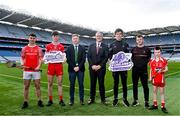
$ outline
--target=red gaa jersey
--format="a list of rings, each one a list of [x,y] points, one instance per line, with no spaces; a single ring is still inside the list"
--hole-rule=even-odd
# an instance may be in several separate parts
[[[167,66],[167,60],[161,57],[158,61],[155,59],[151,59],[149,64],[150,66],[150,77],[152,80],[153,85],[159,84],[163,84],[164,86],[165,82],[164,73],[158,73],[159,70],[161,70]],[[152,78],[153,76],[153,80]]]
[[[21,56],[24,64],[22,64],[26,67],[29,67],[24,69],[26,71],[33,71],[32,69],[34,69],[39,65],[39,60],[42,59],[43,56],[42,49],[38,46],[37,45],[33,46],[32,47],[27,45],[28,46],[23,47],[21,52]],[[29,68],[33,68],[31,69],[27,69]]]

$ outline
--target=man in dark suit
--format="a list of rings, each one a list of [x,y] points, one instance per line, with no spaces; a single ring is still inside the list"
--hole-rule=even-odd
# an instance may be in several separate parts
[[[72,37],[72,43],[67,49],[66,54],[68,66],[69,77],[70,83],[70,101],[69,105],[71,105],[71,107],[74,103],[74,93],[75,85],[76,75],[78,79],[79,89],[80,104],[83,105],[84,105],[84,75],[85,67],[84,65],[86,58],[85,48],[79,44],[79,35],[75,34],[73,34]]]
[[[107,103],[105,99],[105,92],[104,79],[106,71],[106,63],[108,59],[108,47],[103,42],[102,44],[103,34],[101,32],[97,32],[95,36],[96,36],[96,43],[90,45],[88,51],[88,60],[89,64],[90,80],[90,98],[88,102],[88,104],[91,104],[95,102],[96,86],[97,78],[98,80],[99,85],[99,89],[101,100],[101,102],[106,105]]]

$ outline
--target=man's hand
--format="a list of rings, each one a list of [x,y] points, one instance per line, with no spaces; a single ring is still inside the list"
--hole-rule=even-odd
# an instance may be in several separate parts
[[[63,62],[62,61],[63,64],[66,63],[67,59],[66,56]]]
[[[149,82],[151,82],[154,78],[155,77],[151,77],[150,79],[149,77]]]
[[[101,67],[100,65],[93,65],[92,68],[93,70],[97,71],[102,68]]]
[[[96,65],[92,65],[91,69],[92,67],[92,70],[96,70]]]
[[[74,71],[77,72],[79,71],[79,67],[77,66],[78,67],[74,67]]]
[[[167,66],[165,67],[161,70],[162,73],[166,73],[168,71],[168,67]]]
[[[101,67],[102,66],[98,65],[96,67],[97,70],[101,69]]]
[[[38,66],[33,70],[37,70],[35,71],[40,70],[40,66]]]

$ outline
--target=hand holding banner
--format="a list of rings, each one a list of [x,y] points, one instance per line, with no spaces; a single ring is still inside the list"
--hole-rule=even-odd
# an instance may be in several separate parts
[[[66,61],[66,54],[61,52],[62,51],[55,51],[51,52],[46,52],[43,58],[45,64],[50,63],[62,63]]]
[[[114,54],[110,62],[109,69],[109,70],[113,72],[120,71],[125,71],[130,70],[133,66],[133,62],[131,61],[132,53],[125,53],[121,51],[116,54]]]

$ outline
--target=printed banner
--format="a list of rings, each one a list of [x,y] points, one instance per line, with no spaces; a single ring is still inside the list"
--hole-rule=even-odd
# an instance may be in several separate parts
[[[50,63],[61,63],[65,61],[66,59],[66,54],[61,52],[62,51],[54,51],[52,52],[46,52],[43,58],[45,64]]]
[[[133,63],[131,59],[132,55],[132,53],[125,53],[121,51],[116,54],[114,54],[110,62],[109,66],[109,70],[113,72],[121,71],[125,71],[129,70],[133,67]]]

